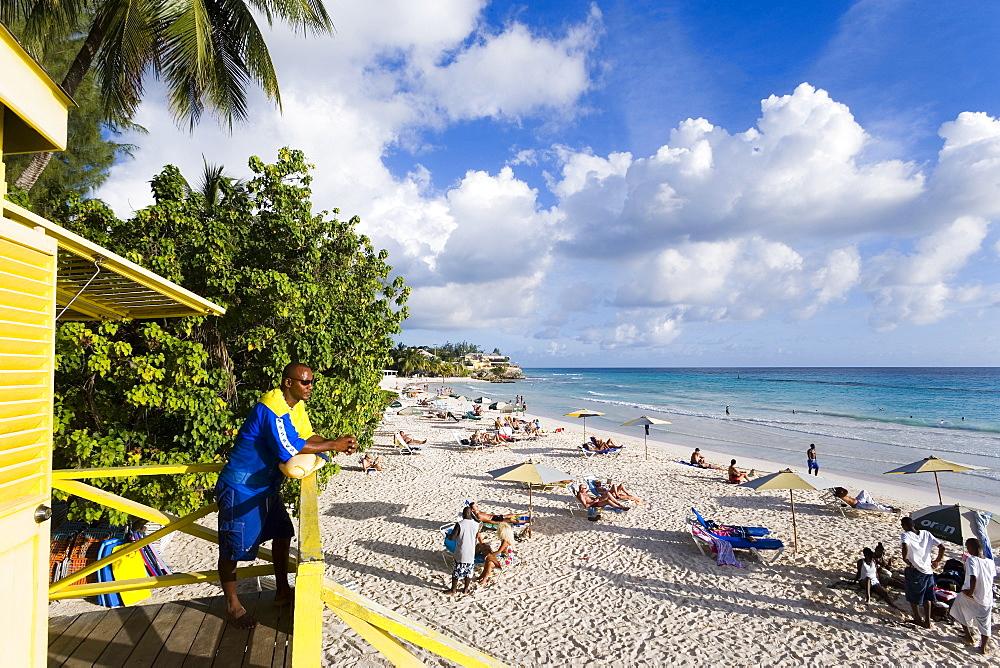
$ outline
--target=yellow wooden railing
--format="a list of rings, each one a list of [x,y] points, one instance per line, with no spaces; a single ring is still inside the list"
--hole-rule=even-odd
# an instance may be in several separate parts
[[[290,558],[289,571],[296,573],[292,642],[292,667],[312,668],[320,664],[322,653],[323,609],[325,605],[397,667],[424,665],[402,641],[410,643],[463,666],[505,666],[502,662],[476,649],[415,622],[326,578],[320,530],[317,475],[311,474],[300,482],[299,545],[297,558]],[[71,584],[174,531],[180,531],[218,544],[218,532],[195,522],[218,508],[214,503],[181,518],[84,483],[80,479],[153,475],[219,472],[223,464],[181,464],[95,469],[53,470],[53,488],[87,499],[146,520],[165,525],[161,529],[49,585],[49,600],[218,581],[218,571],[201,571],[101,583]],[[273,564],[240,568],[237,576],[244,578],[274,574],[273,553],[261,547],[257,556]]]

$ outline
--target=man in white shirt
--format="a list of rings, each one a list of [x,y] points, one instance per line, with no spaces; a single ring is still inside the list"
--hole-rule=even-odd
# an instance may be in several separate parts
[[[962,625],[966,640],[969,645],[975,644],[970,626],[975,626],[981,634],[980,653],[986,656],[988,643],[991,636],[993,596],[993,582],[997,575],[996,564],[991,560],[982,558],[982,545],[978,538],[969,538],[965,544],[969,555],[965,565],[965,579],[962,592],[955,598],[950,615]]]
[[[902,557],[906,567],[904,571],[905,598],[911,605],[914,622],[927,628],[932,628],[931,611],[934,598],[934,570],[942,559],[944,554],[944,545],[928,531],[916,529],[910,517],[903,517],[900,523],[904,531],[901,536]],[[937,546],[937,556],[932,559],[932,551]],[[921,617],[920,606],[923,606],[923,618]]]
[[[470,587],[474,569],[476,548],[481,541],[480,534],[480,524],[474,517],[474,510],[469,506],[464,506],[462,513],[463,519],[458,522],[446,538],[456,541],[456,547],[454,551],[455,565],[453,573],[451,589],[443,590],[443,594],[452,595],[456,593],[459,580],[464,580],[463,594],[468,593]]]

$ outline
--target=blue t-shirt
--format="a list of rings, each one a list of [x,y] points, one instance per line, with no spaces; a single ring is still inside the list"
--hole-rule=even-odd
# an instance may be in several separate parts
[[[308,438],[314,434],[303,401],[298,401],[294,407],[289,407],[282,394],[280,389],[275,389],[262,396],[254,406],[237,434],[229,460],[220,475],[220,480],[230,484],[236,484],[253,489],[260,489],[278,486],[283,478],[277,465],[299,453]]]

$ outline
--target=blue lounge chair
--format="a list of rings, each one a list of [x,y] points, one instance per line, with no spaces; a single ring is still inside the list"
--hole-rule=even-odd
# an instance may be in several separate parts
[[[690,534],[696,546],[704,556],[704,549],[699,539],[695,534],[696,531],[702,531],[714,538],[727,543],[734,549],[749,550],[761,563],[769,563],[761,556],[761,551],[774,550],[775,554],[770,561],[774,562],[779,558],[785,548],[783,542],[777,539],[769,538],[744,538],[732,536],[723,536],[698,525],[689,518],[686,523]]]
[[[770,535],[769,529],[762,527],[738,527],[730,526],[727,528],[739,529],[746,536],[756,538]],[[705,520],[702,516],[693,506],[691,509],[699,524],[708,532],[713,533],[720,527],[713,522]]]

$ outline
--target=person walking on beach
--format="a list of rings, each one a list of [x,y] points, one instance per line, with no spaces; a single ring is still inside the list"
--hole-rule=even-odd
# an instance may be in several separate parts
[[[725,408],[725,413],[728,417],[730,414],[730,412],[728,404]]]
[[[927,531],[916,529],[910,517],[902,517],[901,524],[903,531],[901,537],[902,557],[906,567],[904,571],[905,597],[912,607],[913,622],[928,629],[932,628],[931,612],[934,599],[934,570],[943,558],[945,548],[941,541]],[[932,550],[937,547],[937,555],[932,559]],[[923,617],[921,617],[921,605],[923,609]]]
[[[442,590],[445,595],[453,595],[457,593],[458,583],[460,579],[464,581],[463,594],[468,593],[473,575],[477,545],[482,542],[479,522],[474,519],[474,512],[471,506],[465,506],[462,511],[463,520],[458,521],[446,538],[456,541],[456,548],[454,552],[455,565],[452,576],[452,583],[450,589]]]
[[[355,436],[346,434],[331,441],[314,433],[304,405],[312,393],[314,379],[310,367],[300,363],[291,363],[284,368],[280,386],[264,394],[254,406],[238,432],[228,462],[220,473],[215,490],[219,508],[219,548],[218,571],[230,621],[236,628],[251,628],[258,624],[242,605],[237,594],[236,572],[239,561],[254,561],[261,543],[272,540],[276,586],[274,605],[283,606],[291,604],[293,594],[287,580],[289,549],[294,529],[279,493],[283,478],[278,465],[299,454],[318,454],[331,451],[351,454],[357,449]]]
[[[819,471],[819,466],[817,457],[815,444],[811,444],[807,452],[807,467],[808,465],[807,474],[812,473],[818,477]]]
[[[993,583],[998,574],[994,560],[982,558],[982,544],[979,538],[968,538],[965,544],[966,549],[970,555],[965,564],[965,579],[962,590],[952,605],[950,612],[951,616],[962,625],[965,638],[969,646],[974,644],[971,627],[975,626],[981,634],[979,653],[986,656],[992,629],[992,612],[994,596]]]

